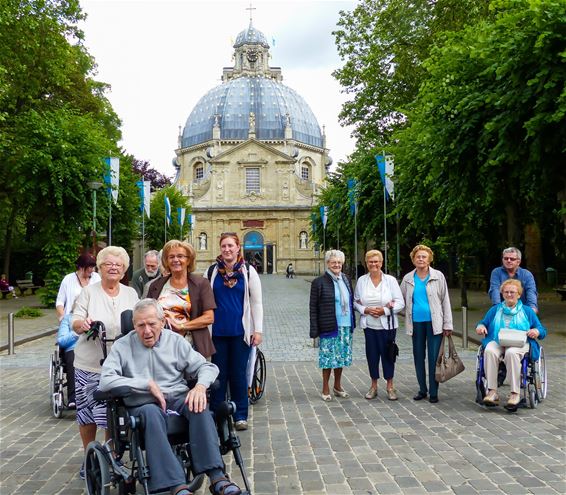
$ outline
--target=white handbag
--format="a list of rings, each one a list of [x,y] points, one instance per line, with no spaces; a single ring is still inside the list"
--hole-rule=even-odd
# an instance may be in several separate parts
[[[527,340],[527,332],[523,330],[512,329],[508,328],[502,328],[499,332],[498,337],[499,341],[499,345],[503,347],[523,347]]]

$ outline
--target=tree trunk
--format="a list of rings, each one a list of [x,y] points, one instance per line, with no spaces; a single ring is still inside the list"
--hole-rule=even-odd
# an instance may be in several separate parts
[[[16,207],[12,205],[12,207],[6,227],[4,251],[4,264],[2,272],[6,274],[9,279],[10,274],[10,270],[11,248],[12,244],[13,232],[15,222],[16,214]]]
[[[526,225],[524,229],[526,267],[533,273],[538,285],[544,280],[544,264],[542,254],[542,243],[540,229],[537,223],[531,223]]]
[[[516,209],[514,205],[507,203],[505,207],[506,216],[507,238],[506,246],[518,246],[520,239],[520,232],[518,226],[518,218]]]

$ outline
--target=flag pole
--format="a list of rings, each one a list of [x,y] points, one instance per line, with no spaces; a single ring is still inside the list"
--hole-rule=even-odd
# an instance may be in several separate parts
[[[385,273],[388,273],[388,257],[387,250],[388,252],[387,243],[387,224],[386,217],[387,213],[386,202],[386,188],[384,185],[383,190],[383,207],[384,215],[383,213],[384,231],[384,267]]]
[[[358,210],[357,197],[354,206],[355,208],[354,213],[355,233],[354,231],[355,236],[354,241],[354,279],[357,280],[357,276],[358,256],[358,243],[357,220],[357,216]]]

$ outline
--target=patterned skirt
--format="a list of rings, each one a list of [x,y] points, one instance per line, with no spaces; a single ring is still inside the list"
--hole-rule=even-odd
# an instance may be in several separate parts
[[[329,369],[340,368],[352,365],[352,348],[353,334],[350,327],[338,327],[338,335],[334,337],[320,338],[319,357],[319,368],[324,369]]]

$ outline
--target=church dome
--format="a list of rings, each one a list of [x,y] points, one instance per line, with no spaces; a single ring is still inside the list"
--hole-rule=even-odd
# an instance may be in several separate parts
[[[233,46],[235,49],[245,44],[256,44],[264,46],[265,48],[269,48],[269,45],[265,36],[263,33],[252,26],[251,21],[249,27],[239,33]]]
[[[306,102],[297,92],[274,79],[261,76],[241,76],[228,81],[212,89],[199,100],[187,119],[182,137],[182,147],[188,147],[211,140],[215,123],[220,126],[220,137],[224,140],[245,140],[249,138],[250,122],[250,112],[255,115],[255,138],[259,140],[283,140],[285,136],[285,127],[290,123],[293,139],[299,142],[318,147],[324,147],[320,127],[315,116]],[[238,39],[244,33],[248,33],[249,29],[239,34]]]

